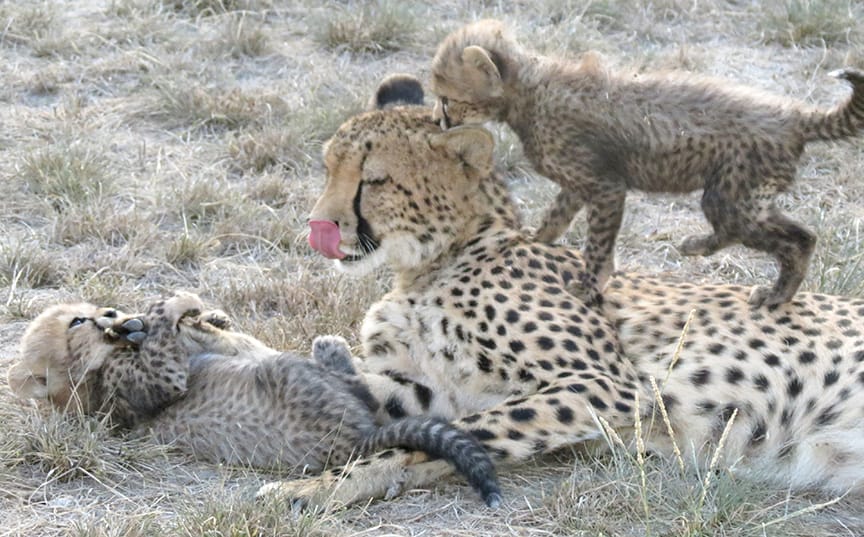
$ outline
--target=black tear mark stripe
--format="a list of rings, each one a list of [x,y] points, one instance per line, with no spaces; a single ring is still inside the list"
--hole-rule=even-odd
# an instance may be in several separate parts
[[[357,235],[361,248],[364,253],[370,253],[378,249],[380,243],[376,238],[368,221],[361,215],[361,201],[363,185],[362,180],[358,184],[357,191],[353,200],[353,210],[357,219]]]

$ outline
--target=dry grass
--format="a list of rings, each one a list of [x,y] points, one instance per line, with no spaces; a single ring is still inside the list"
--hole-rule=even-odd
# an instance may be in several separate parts
[[[763,29],[766,39],[786,46],[807,45],[828,45],[839,42],[852,43],[859,42],[862,36],[861,29],[857,23],[862,14],[860,3],[847,0],[775,0],[761,4],[764,10]]]
[[[133,310],[173,288],[191,289],[236,317],[240,326],[281,349],[307,351],[315,334],[340,333],[355,345],[362,312],[388,287],[388,275],[378,274],[356,282],[338,275],[305,245],[306,216],[322,186],[320,145],[349,114],[361,111],[377,81],[397,70],[426,76],[436,41],[466,20],[490,16],[506,19],[530,47],[573,58],[589,47],[600,50],[612,65],[688,69],[827,104],[849,91],[824,73],[847,63],[861,67],[861,3],[851,1],[591,0],[397,2],[386,0],[307,1],[267,0],[96,0],[0,2],[0,224],[0,375],[4,374],[27,319],[58,300],[86,299]],[[561,453],[503,472],[506,506],[489,513],[462,482],[454,481],[389,501],[330,513],[290,514],[284,505],[254,503],[251,493],[270,476],[247,469],[206,465],[136,440],[111,437],[99,421],[44,417],[0,389],[0,536],[88,536],[512,535],[839,536],[864,534],[864,505],[858,499],[784,494],[723,472],[703,473],[711,461],[697,461],[682,471],[676,461],[613,447],[610,454]],[[789,213],[818,232],[821,240],[805,286],[810,290],[864,295],[864,248],[861,235],[864,162],[857,143],[812,146],[794,190],[783,201]],[[665,197],[631,194],[618,250],[619,266],[632,269],[679,272],[696,281],[765,282],[777,274],[767,257],[736,247],[709,258],[683,259],[674,247],[686,235],[706,228],[696,195]],[[498,128],[497,157],[531,226],[550,202],[557,187],[532,172],[513,133]],[[584,235],[584,218],[578,218],[567,238],[576,245]]]
[[[341,7],[337,4],[319,14],[316,22],[321,28],[316,36],[323,46],[335,50],[344,50],[354,53],[381,53],[397,51],[410,45],[418,25],[417,15],[412,10],[408,3],[388,0],[379,0],[371,2],[353,3]]]

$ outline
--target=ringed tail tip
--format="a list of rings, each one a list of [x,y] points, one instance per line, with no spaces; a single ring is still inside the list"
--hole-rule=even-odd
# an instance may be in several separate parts
[[[854,84],[859,84],[864,83],[864,72],[851,68],[843,68],[829,72],[828,75],[835,78],[846,80]]]
[[[485,502],[487,506],[493,509],[496,509],[500,507],[503,499],[500,493],[496,491],[497,492],[492,492],[488,494],[484,497]]]

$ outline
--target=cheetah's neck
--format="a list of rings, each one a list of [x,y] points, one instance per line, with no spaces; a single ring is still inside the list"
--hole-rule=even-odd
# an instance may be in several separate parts
[[[456,230],[451,240],[440,251],[439,255],[418,267],[395,274],[395,289],[401,291],[414,290],[426,287],[436,280],[441,271],[450,268],[462,257],[481,245],[488,246],[490,242],[510,241],[511,238],[522,237],[520,230],[521,220],[502,180],[496,173],[491,177],[482,179],[473,203],[472,214],[465,216],[464,220],[453,226]]]

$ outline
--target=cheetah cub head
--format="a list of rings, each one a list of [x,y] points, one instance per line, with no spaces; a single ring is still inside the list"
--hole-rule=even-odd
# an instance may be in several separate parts
[[[326,188],[311,212],[309,242],[313,249],[333,260],[343,271],[360,274],[386,264],[398,272],[420,268],[444,251],[459,231],[466,218],[475,213],[473,195],[482,179],[491,176],[493,140],[488,131],[478,127],[464,127],[443,132],[431,116],[431,109],[416,105],[390,108],[380,89],[373,102],[380,108],[349,119],[324,146],[323,159],[327,174]],[[387,92],[394,95],[417,95],[417,79],[402,77],[400,84],[414,84],[413,91],[395,91],[391,86]]]
[[[483,20],[464,27],[450,34],[440,45],[432,62],[431,79],[431,89],[438,96],[432,116],[445,128],[466,123],[480,123],[490,120],[500,120],[505,108],[506,81],[520,66],[523,53],[514,39],[507,33],[503,24],[494,20]]]
[[[30,323],[21,341],[18,359],[9,369],[8,382],[13,393],[19,397],[50,403],[59,409],[76,408],[88,413],[90,401],[89,391],[93,384],[94,376],[110,355],[117,350],[116,343],[107,341],[104,328],[104,319],[115,319],[119,313],[115,310],[86,303],[56,305],[49,308]]]

